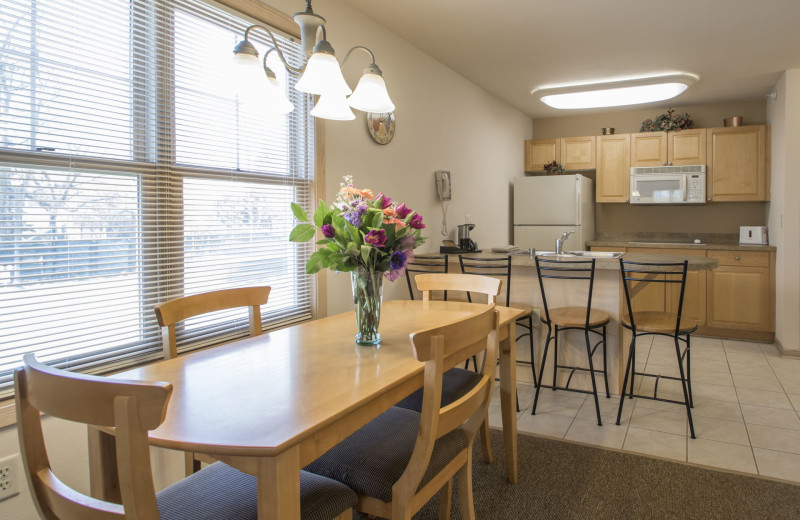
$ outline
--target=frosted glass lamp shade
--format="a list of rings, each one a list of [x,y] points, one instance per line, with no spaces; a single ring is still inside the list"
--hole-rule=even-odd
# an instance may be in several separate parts
[[[295,86],[298,91],[321,96],[328,94],[349,95],[352,91],[347,84],[341,72],[339,64],[334,55],[321,52],[315,52],[308,61],[305,71]]]
[[[346,94],[342,93],[338,94],[325,94],[320,97],[316,105],[310,112],[312,116],[319,118],[334,120],[354,120],[355,116],[347,103]]]
[[[350,106],[358,110],[375,113],[388,113],[394,111],[395,106],[389,97],[384,80],[382,76],[374,73],[365,73],[362,76],[355,90],[348,100]]]
[[[274,77],[268,77],[267,87],[264,93],[265,101],[270,112],[277,114],[286,114],[294,110],[294,104],[288,99],[284,90]]]

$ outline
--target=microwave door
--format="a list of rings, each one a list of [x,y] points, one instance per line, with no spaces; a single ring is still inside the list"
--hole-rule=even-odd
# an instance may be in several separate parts
[[[688,189],[687,182],[688,177],[684,175],[680,179],[680,183],[679,202],[686,202]]]

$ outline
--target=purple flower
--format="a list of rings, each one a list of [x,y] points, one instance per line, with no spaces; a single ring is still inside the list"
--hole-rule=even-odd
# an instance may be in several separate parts
[[[396,270],[400,269],[405,266],[406,262],[406,254],[402,251],[396,251],[390,256],[389,265],[391,270]]]
[[[363,222],[363,217],[367,211],[367,206],[362,204],[355,208],[355,211],[346,214],[345,219],[352,225],[357,228],[361,226]]]
[[[403,268],[388,271],[384,273],[385,278],[392,282],[399,278],[404,274],[406,270],[404,266]]]
[[[335,235],[335,231],[332,225],[330,224],[324,224],[321,228],[322,234],[327,238],[333,238]]]
[[[423,224],[421,215],[417,214],[414,214],[409,224],[413,229],[423,229],[426,227],[425,224]]]
[[[413,210],[409,209],[404,203],[400,203],[395,209],[395,210],[399,219],[405,219],[408,215],[412,213]]]
[[[386,235],[385,230],[381,229],[379,230],[372,230],[368,232],[364,239],[366,243],[376,247],[380,248],[384,246],[386,241]]]
[[[381,209],[385,209],[391,206],[392,202],[391,198],[385,195],[381,192],[382,193],[379,193],[377,198],[381,198]]]

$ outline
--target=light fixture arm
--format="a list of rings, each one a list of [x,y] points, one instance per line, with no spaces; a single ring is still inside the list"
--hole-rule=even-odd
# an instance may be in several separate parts
[[[257,52],[248,39],[250,31],[257,28],[261,29],[267,32],[274,46],[265,54],[264,61],[264,65],[266,68],[266,56],[270,53],[268,52],[276,51],[284,66],[287,70],[295,74],[301,74],[304,68],[295,67],[289,64],[280,48],[274,35],[268,28],[262,25],[255,24],[250,26],[245,30],[244,39],[236,48],[233,52],[248,52],[253,53],[254,50],[257,57]],[[253,51],[242,48],[247,46],[252,47]],[[324,25],[323,27],[323,35],[324,33]]]
[[[376,74],[382,77],[382,71],[375,62],[375,57],[373,52],[369,49],[363,46],[358,45],[352,48],[347,52],[341,64],[341,68],[343,68],[345,63],[354,51],[361,50],[369,54],[371,62],[364,70],[364,73],[369,73]]]

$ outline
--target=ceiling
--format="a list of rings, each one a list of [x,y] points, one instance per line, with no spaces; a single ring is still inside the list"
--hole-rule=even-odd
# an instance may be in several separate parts
[[[588,110],[559,110],[548,107],[529,94],[533,89],[546,85],[604,80],[650,73],[685,72],[700,76],[700,80],[675,100],[675,106],[764,99],[786,69],[800,68],[800,0],[527,0],[343,0],[453,70],[535,119],[592,112]],[[665,106],[664,102],[634,106],[626,109]],[[387,83],[393,72],[386,69]]]

